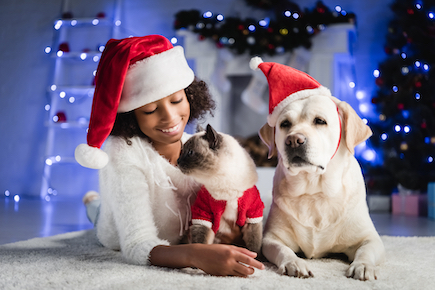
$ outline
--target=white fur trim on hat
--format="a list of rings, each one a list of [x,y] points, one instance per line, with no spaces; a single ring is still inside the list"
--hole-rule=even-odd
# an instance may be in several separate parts
[[[271,114],[268,115],[267,120],[269,126],[274,127],[276,126],[276,123],[279,116],[283,109],[289,104],[294,101],[304,99],[314,95],[321,95],[330,97],[331,93],[329,89],[323,86],[313,89],[307,89],[296,92],[288,96],[277,105],[276,105]]]
[[[194,81],[194,73],[188,65],[184,55],[184,50],[180,45],[173,48],[151,56],[137,62],[130,67],[126,75],[120,102],[118,108],[117,112],[128,112],[153,102],[159,100],[187,87]]]
[[[262,62],[263,64],[263,60],[259,57],[258,56],[251,58],[251,59],[249,63],[249,67],[250,65],[251,70],[256,70],[260,69],[258,67]]]
[[[87,144],[82,143],[77,146],[75,150],[75,158],[78,163],[83,166],[88,168],[95,169],[100,169],[104,168],[107,164],[109,160],[107,153],[100,149],[96,147],[92,147]]]

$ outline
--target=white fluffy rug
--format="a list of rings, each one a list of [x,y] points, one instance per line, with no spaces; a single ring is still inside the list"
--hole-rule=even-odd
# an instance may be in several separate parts
[[[248,278],[224,277],[214,277],[206,275],[202,271],[190,269],[174,270],[163,268],[138,266],[126,264],[119,253],[103,248],[97,244],[93,230],[75,232],[44,238],[38,238],[0,246],[0,289],[223,289],[227,290],[234,289],[435,289],[435,237],[398,237],[382,236],[387,254],[387,261],[381,265],[378,280],[364,282],[346,278],[345,274],[348,264],[340,260],[332,259],[309,260],[315,278],[300,279],[277,274],[274,266],[266,262],[266,270],[261,271],[257,270],[255,274]]]

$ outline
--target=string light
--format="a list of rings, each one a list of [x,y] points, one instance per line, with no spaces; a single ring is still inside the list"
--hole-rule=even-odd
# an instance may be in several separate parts
[[[7,198],[8,197],[10,196],[10,191],[9,190],[5,190],[4,194]]]
[[[47,46],[44,51],[45,51],[46,54],[49,54],[51,51],[52,50],[50,46]]]
[[[208,11],[203,14],[203,18],[211,18],[213,15],[211,11]]]
[[[383,141],[387,140],[388,139],[388,135],[386,133],[382,133],[381,136],[380,136]]]
[[[376,70],[374,70],[373,74],[375,78],[378,78],[380,76],[380,72],[377,68]]]
[[[121,26],[121,21],[120,20],[116,20],[115,22],[115,26],[119,26],[117,27]]]
[[[55,30],[59,30],[63,24],[62,20],[58,20],[58,22],[57,20],[55,24],[54,27]]]
[[[173,45],[177,44],[178,40],[176,37],[172,37],[171,40],[170,40]]]
[[[78,22],[76,21],[78,20],[72,20],[71,22],[71,26],[76,26]]]
[[[97,19],[93,19],[92,22],[93,25],[95,26],[99,24],[99,20]]]
[[[217,20],[219,21],[223,21],[224,20],[224,16],[222,14],[218,14],[216,17]]]

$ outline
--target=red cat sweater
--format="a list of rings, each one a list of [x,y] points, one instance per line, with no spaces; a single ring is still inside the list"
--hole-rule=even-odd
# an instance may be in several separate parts
[[[227,201],[223,200],[215,200],[210,194],[203,185],[198,193],[195,202],[191,207],[192,213],[192,224],[199,224],[204,225],[210,228],[210,226],[216,235],[219,228],[221,218],[225,210]],[[245,193],[238,200],[238,216],[236,224],[242,227],[246,223],[257,223],[262,222],[264,205],[261,200],[259,192],[256,186],[255,186],[243,192]]]

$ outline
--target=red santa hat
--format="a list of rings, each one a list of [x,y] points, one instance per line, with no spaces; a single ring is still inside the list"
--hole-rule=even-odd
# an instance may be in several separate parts
[[[288,66],[272,62],[265,62],[259,57],[253,57],[250,62],[250,68],[253,70],[261,69],[268,81],[269,87],[269,114],[267,118],[268,124],[272,127],[276,126],[277,119],[284,107],[294,101],[306,98],[313,95],[318,95],[331,96],[331,92],[320,84],[314,78],[303,72]]]
[[[194,73],[188,65],[184,55],[184,49],[180,46],[174,47],[168,39],[159,35],[151,35],[142,37],[135,37],[118,40],[112,39],[107,42],[99,63],[95,80],[96,85],[94,95],[87,139],[87,144],[80,144],[75,151],[75,158],[82,166],[95,169],[102,169],[108,162],[108,155],[100,149],[113,127],[117,113],[130,111],[168,96],[189,86],[194,81]]]

